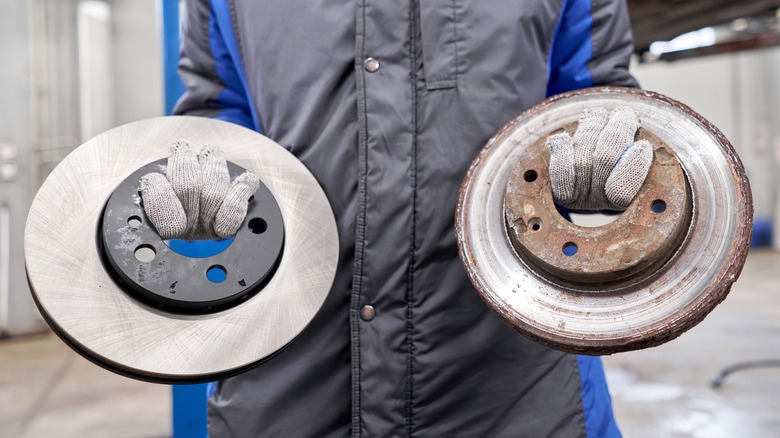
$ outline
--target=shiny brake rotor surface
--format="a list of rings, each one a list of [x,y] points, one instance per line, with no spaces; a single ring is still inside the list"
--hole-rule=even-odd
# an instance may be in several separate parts
[[[685,105],[654,92],[615,87],[599,87],[562,94],[535,105],[509,122],[491,138],[472,164],[462,184],[455,219],[461,259],[474,286],[489,306],[519,332],[550,347],[569,352],[599,355],[650,347],[672,340],[701,321],[726,296],[744,265],[752,230],[752,202],[748,180],[734,149],[718,129]],[[639,233],[652,217],[658,193],[675,193],[665,214],[677,215],[666,223],[669,236],[666,241],[650,235],[634,254],[653,254],[653,260],[606,258],[613,245],[598,245],[594,235],[601,234],[619,244],[617,223],[629,223],[624,217],[600,230],[569,224],[549,211],[538,214],[539,210],[552,205],[545,159],[538,146],[548,135],[575,124],[585,108],[629,106],[639,114],[644,134],[655,139],[655,161],[659,160],[659,143],[674,156],[663,153],[664,159],[683,169],[684,183],[663,188],[663,178],[645,184],[627,212],[647,220],[633,225]],[[568,262],[577,256],[556,254],[577,238],[582,239],[580,255],[592,257],[577,264]],[[524,184],[548,184],[543,190],[526,190],[519,202],[514,196]],[[545,163],[523,181],[520,167],[528,163]],[[534,242],[533,233],[551,224],[559,226],[542,240]],[[596,250],[605,263],[594,261]],[[647,201],[646,207],[633,205]],[[561,249],[556,239],[566,243]],[[520,218],[528,214],[532,221]]]
[[[76,351],[103,367],[126,376],[161,383],[191,383],[209,381],[235,374],[263,362],[285,347],[306,327],[324,302],[334,278],[338,255],[338,237],[334,216],[323,190],[305,166],[285,149],[264,136],[234,124],[197,117],[161,117],[127,124],[98,135],[73,151],[49,176],[32,202],[25,233],[25,261],[29,283],[38,308],[55,332]],[[137,299],[120,285],[123,280],[113,275],[101,248],[101,219],[107,202],[116,189],[135,171],[167,157],[169,144],[180,138],[189,140],[195,149],[209,143],[221,146],[229,162],[255,173],[275,201],[284,223],[283,247],[277,264],[262,267],[273,275],[256,284],[262,288],[239,296],[240,302],[195,314],[178,312]],[[228,258],[223,257],[228,280],[234,280]],[[157,237],[157,253],[167,250]],[[165,252],[179,262],[187,257]],[[243,230],[230,246],[237,246]],[[178,295],[187,294],[179,285]],[[120,222],[138,218],[116,218]],[[153,269],[157,260],[147,263]],[[206,272],[191,272],[205,277]]]

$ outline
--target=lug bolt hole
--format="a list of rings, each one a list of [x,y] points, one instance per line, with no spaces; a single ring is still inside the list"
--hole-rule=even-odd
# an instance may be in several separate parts
[[[533,231],[538,231],[542,228],[542,224],[541,219],[537,218],[533,218],[528,222],[529,228]]]
[[[213,265],[207,269],[206,275],[209,281],[213,283],[219,283],[224,282],[227,276],[227,272],[223,266],[217,265]]]
[[[128,218],[127,221],[128,226],[135,229],[139,228],[142,223],[142,221],[140,217],[135,215]]]
[[[569,242],[565,243],[562,249],[563,254],[570,257],[575,255],[578,251],[578,248],[576,244],[572,242]]]
[[[523,175],[523,179],[527,182],[534,182],[538,177],[538,173],[534,170],[527,170]]]
[[[263,219],[259,218],[253,218],[248,222],[248,226],[252,233],[256,234],[260,234],[264,233],[267,229],[267,223]]]
[[[155,249],[150,245],[144,244],[137,247],[134,251],[134,256],[139,262],[146,263],[150,262],[155,259],[156,253]]]
[[[651,205],[651,210],[655,213],[662,213],[666,210],[667,206],[665,202],[662,200],[654,200]]]

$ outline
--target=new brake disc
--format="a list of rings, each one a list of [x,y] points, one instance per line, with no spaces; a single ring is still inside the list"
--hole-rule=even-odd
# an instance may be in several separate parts
[[[260,134],[233,124],[199,117],[162,117],[131,123],[103,133],[74,150],[47,178],[32,203],[25,230],[25,261],[29,283],[37,305],[52,329],[77,352],[103,367],[129,377],[164,383],[190,383],[208,381],[239,373],[266,360],[289,344],[308,324],[324,302],[334,278],[338,255],[338,239],[335,219],[324,192],[309,171],[288,151]],[[152,170],[164,173],[169,144],[182,137],[194,145],[215,144],[223,148],[232,178],[246,169],[255,173],[263,183],[250,200],[247,218],[233,241],[219,241],[209,254],[185,255],[182,242],[162,241],[145,217],[138,192],[139,177]]]
[[[675,338],[701,321],[728,293],[744,265],[752,229],[752,201],[747,177],[734,149],[717,128],[683,104],[656,93],[626,88],[601,87],[567,93],[549,99],[516,116],[491,138],[471,166],[461,188],[455,222],[460,254],[470,279],[487,304],[518,331],[548,346],[572,353],[606,354],[655,346]],[[548,172],[549,151],[544,142],[549,135],[561,130],[574,134],[580,112],[589,107],[611,108],[628,105],[638,113],[642,124],[636,138],[648,139],[654,146],[654,160],[647,178],[631,205],[614,222],[598,227],[580,227],[564,219],[554,206]]]

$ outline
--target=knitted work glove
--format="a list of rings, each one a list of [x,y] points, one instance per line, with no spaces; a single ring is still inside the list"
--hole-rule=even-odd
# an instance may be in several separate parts
[[[186,140],[178,140],[171,146],[166,177],[159,173],[149,173],[141,178],[140,191],[145,213],[162,239],[180,238],[192,240],[230,237],[236,234],[247,213],[249,199],[259,187],[259,180],[253,173],[247,172],[240,175],[231,184],[226,161],[220,148],[212,145],[205,145],[197,157]]]
[[[573,138],[566,132],[551,135],[546,141],[551,152],[549,170],[554,200],[559,204],[572,210],[609,210],[622,211],[626,209],[643,184],[652,163],[653,155],[652,145],[644,140],[633,142],[639,126],[639,116],[629,107],[618,107],[609,114],[605,108],[587,109],[581,114],[578,127]]]

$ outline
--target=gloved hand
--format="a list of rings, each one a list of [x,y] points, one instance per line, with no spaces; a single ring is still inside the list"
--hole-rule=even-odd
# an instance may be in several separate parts
[[[609,210],[622,211],[626,209],[640,188],[646,177],[653,159],[652,145],[644,140],[633,142],[639,126],[639,117],[630,107],[618,107],[609,114],[605,108],[587,109],[581,114],[578,127],[573,138],[566,131],[549,136],[546,143],[551,152],[549,171],[554,199],[558,204],[573,210]]]
[[[178,140],[171,146],[167,169],[167,178],[159,173],[149,173],[141,178],[140,190],[145,213],[162,239],[180,238],[192,240],[230,237],[236,234],[247,213],[249,199],[259,187],[259,179],[252,173],[246,172],[237,177],[231,184],[226,161],[220,148],[212,145],[205,145],[197,157],[186,140]]]

